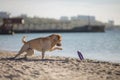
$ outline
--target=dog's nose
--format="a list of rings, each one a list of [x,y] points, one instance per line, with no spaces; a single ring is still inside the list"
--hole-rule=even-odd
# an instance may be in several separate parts
[[[57,46],[62,46],[62,44],[61,43],[57,43]]]

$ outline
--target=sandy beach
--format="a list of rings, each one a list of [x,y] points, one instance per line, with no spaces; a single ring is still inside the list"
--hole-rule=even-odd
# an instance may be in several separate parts
[[[14,60],[9,58],[12,57],[17,53],[15,52],[4,51],[0,51],[0,80],[120,80],[120,63],[114,63],[106,62],[91,60],[85,59],[87,60],[80,61],[79,59],[73,58],[64,57],[54,56],[47,56],[46,55],[45,60],[41,60],[41,56],[36,56],[30,57],[27,59],[22,59],[22,58]]]

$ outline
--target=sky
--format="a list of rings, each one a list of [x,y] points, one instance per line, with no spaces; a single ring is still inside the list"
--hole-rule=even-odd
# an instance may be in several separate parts
[[[120,25],[120,0],[0,0],[0,11],[5,11],[11,13],[12,16],[19,16],[21,14],[27,14],[27,15],[32,17],[35,16],[47,18],[54,18],[58,19],[62,16],[66,16],[70,17],[80,15],[86,15],[95,16],[97,21],[98,20],[104,22],[108,22],[108,20],[114,20],[115,22],[115,24]]]

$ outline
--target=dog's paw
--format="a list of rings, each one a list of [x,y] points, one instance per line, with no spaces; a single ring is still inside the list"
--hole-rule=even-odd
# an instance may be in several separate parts
[[[63,48],[59,48],[59,50],[63,50]]]

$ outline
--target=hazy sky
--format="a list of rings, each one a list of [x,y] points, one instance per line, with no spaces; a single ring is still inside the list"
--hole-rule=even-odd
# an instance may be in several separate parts
[[[61,17],[59,16],[67,16],[69,17],[79,15],[91,15],[96,17],[96,19],[101,21],[106,22],[109,20],[114,20],[115,22],[115,24],[120,24],[120,0],[0,0],[0,11],[6,11],[11,13],[11,14],[16,16],[22,14],[27,14],[29,16],[34,16],[53,18],[57,18],[57,19]]]

